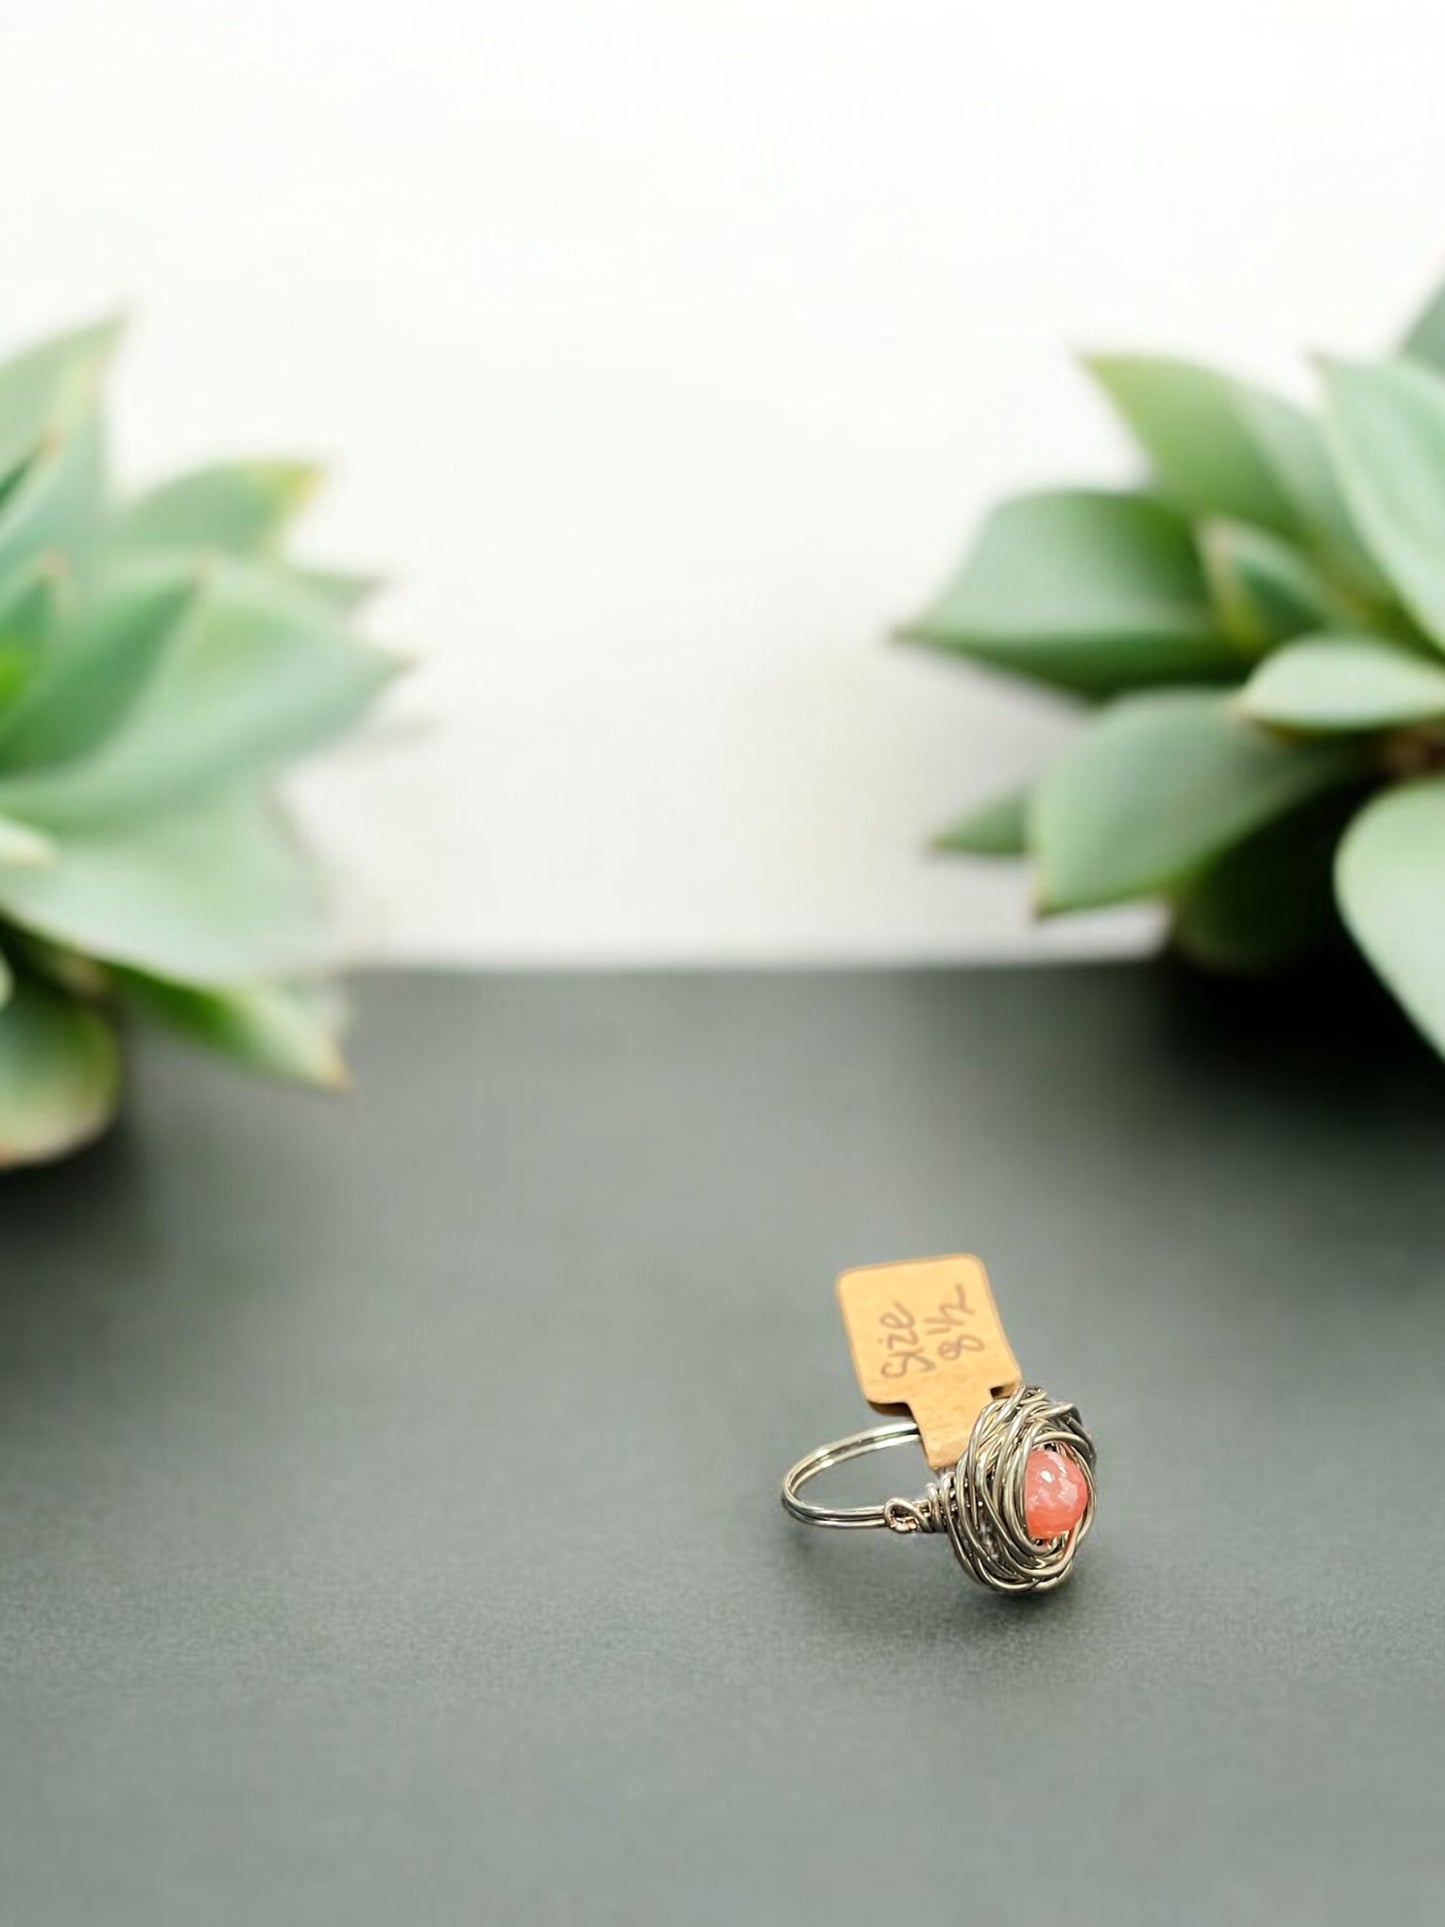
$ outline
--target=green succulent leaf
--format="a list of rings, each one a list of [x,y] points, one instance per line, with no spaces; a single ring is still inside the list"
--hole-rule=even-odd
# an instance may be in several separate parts
[[[98,416],[83,419],[63,438],[47,444],[0,500],[0,580],[5,580],[43,555],[63,559],[73,577],[84,580],[91,572],[104,525],[106,476],[104,434]]]
[[[1308,560],[1285,540],[1247,525],[1215,521],[1204,524],[1199,537],[1205,569],[1222,629],[1250,655],[1257,655],[1287,638],[1329,627],[1339,607],[1327,584]]]
[[[1147,457],[1162,490],[1192,515],[1225,517],[1290,534],[1299,527],[1299,518],[1291,493],[1279,477],[1253,418],[1279,409],[1287,425],[1281,439],[1308,443],[1308,420],[1288,404],[1211,369],[1182,360],[1134,355],[1087,356],[1083,362]]]
[[[119,1095],[120,1062],[114,1033],[104,1017],[92,1007],[28,982],[17,981],[0,1011],[0,1166],[25,1164],[59,1156],[98,1136],[112,1120]]]
[[[217,550],[244,557],[258,557],[272,553],[297,515],[314,496],[323,472],[314,464],[282,460],[252,460],[211,466],[177,477],[144,494],[119,511],[112,526],[112,538],[119,546],[190,550]]]
[[[1148,457],[1162,492],[1192,516],[1222,518],[1256,525],[1286,536],[1301,536],[1357,582],[1378,587],[1377,572],[1362,549],[1317,423],[1299,407],[1263,389],[1189,361],[1145,356],[1095,356],[1085,364]]]
[[[1067,489],[1023,496],[995,508],[962,569],[922,618],[903,632],[907,639],[974,658],[1002,670],[1086,695],[1105,695],[1136,684],[1207,680],[1238,672],[1237,657],[1216,631],[1191,530],[1175,512],[1148,495]]]
[[[320,476],[310,464],[248,460],[197,468],[117,506],[111,500],[99,391],[120,330],[110,322],[53,338],[0,365],[0,1005],[0,1163],[56,1155],[101,1128],[113,1110],[119,1069],[106,1009],[121,1003],[259,1070],[331,1088],[343,1080],[335,1010],[309,981],[329,961],[326,910],[310,865],[268,795],[281,769],[355,724],[402,664],[346,626],[376,580],[294,562],[281,544]]]
[[[0,712],[0,784],[15,772],[52,764],[64,764],[97,749],[109,739],[140,698],[180,628],[199,601],[202,580],[193,562],[170,566],[145,566],[111,571],[101,591],[64,621],[54,647],[46,654],[20,698],[8,711]]]
[[[310,864],[274,807],[249,793],[210,799],[150,818],[114,818],[68,831],[45,866],[0,868],[0,912],[19,926],[55,944],[175,981],[213,986],[310,973],[324,964],[326,951],[325,911]]]
[[[1415,317],[1401,344],[1401,353],[1445,373],[1445,281],[1441,281]]]
[[[0,730],[4,725],[9,711],[32,682],[56,636],[61,619],[65,573],[60,557],[44,554],[0,584]]]
[[[1328,635],[1301,639],[1283,647],[1260,663],[1239,698],[1243,712],[1259,723],[1307,732],[1365,731],[1445,716],[1445,665],[1375,637]]]
[[[933,839],[932,847],[942,853],[1000,857],[1017,857],[1027,853],[1030,788],[1022,787],[989,799]]]
[[[29,825],[8,817],[0,817],[0,869],[45,865],[53,860],[55,852],[52,840],[42,832]]]
[[[332,1002],[307,988],[256,984],[220,990],[202,989],[127,971],[118,974],[120,992],[142,1013],[189,1040],[228,1057],[247,1068],[291,1082],[326,1090],[345,1089],[348,1075],[336,1036],[337,1018]]]
[[[122,332],[121,322],[112,319],[52,338],[0,365],[0,480],[7,479],[46,444],[62,443],[95,410],[101,384]]]
[[[1334,796],[1296,811],[1235,846],[1185,887],[1173,906],[1170,937],[1176,950],[1205,968],[1261,976],[1297,965],[1338,939],[1341,930],[1332,895],[1332,864],[1347,810]]]
[[[1357,742],[1284,743],[1240,718],[1229,698],[1206,690],[1149,693],[1115,702],[1088,728],[1040,783],[1030,817],[1030,844],[1038,859],[1040,907],[1045,913],[1094,907],[1171,892],[1267,823],[1331,787],[1347,784],[1365,768],[1365,750]]]
[[[1336,862],[1335,885],[1340,912],[1363,953],[1419,1029],[1439,1051],[1445,1052],[1445,778],[1438,777],[1387,789],[1368,803],[1354,820],[1341,843]]]
[[[1437,644],[1445,648],[1445,380],[1421,366],[1399,360],[1376,364],[1332,362],[1325,365],[1328,418],[1340,476],[1365,539],[1405,605]]]
[[[100,824],[118,815],[143,814],[255,778],[320,745],[356,722],[400,666],[396,658],[360,640],[303,594],[240,562],[215,560],[208,565],[199,607],[174,628],[119,727],[81,761],[0,779],[0,806],[48,827]],[[153,641],[134,631],[135,648],[154,656]]]
[[[284,578],[298,588],[312,595],[320,605],[338,617],[354,615],[387,585],[379,575],[347,572],[302,565],[289,565],[283,569]]]
[[[5,932],[5,942],[15,966],[28,978],[84,1000],[100,1000],[109,997],[113,986],[113,972],[106,966],[78,951],[53,944],[12,924]]]

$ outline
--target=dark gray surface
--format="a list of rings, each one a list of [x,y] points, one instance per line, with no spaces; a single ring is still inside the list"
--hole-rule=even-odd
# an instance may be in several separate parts
[[[326,1923],[1072,1921],[1182,1923],[1438,1919],[1445,1886],[1440,1772],[1445,1766],[1445,1077],[1395,1026],[1325,992],[1309,1026],[1295,1005],[1185,987],[1160,971],[1126,968],[1044,973],[390,981],[367,987],[356,1099],[340,1110],[282,1098],[166,1052],[146,1055],[125,1133],[79,1163],[0,1187],[0,1916],[8,1927]],[[830,1295],[840,1265],[966,1247],[984,1253],[1025,1367],[1081,1404],[1102,1448],[1101,1522],[1068,1589],[1022,1607],[969,1589],[940,1543],[808,1533],[783,1518],[774,1485],[791,1457],[863,1421]]]

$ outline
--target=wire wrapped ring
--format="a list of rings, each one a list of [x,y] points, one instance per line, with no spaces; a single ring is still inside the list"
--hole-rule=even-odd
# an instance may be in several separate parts
[[[979,1583],[1004,1594],[1048,1591],[1063,1582],[1094,1519],[1096,1449],[1073,1404],[1053,1402],[1039,1387],[1026,1386],[986,1404],[975,1422],[964,1452],[917,1500],[895,1498],[874,1506],[829,1508],[801,1499],[802,1488],[832,1466],[901,1444],[919,1441],[918,1427],[910,1420],[890,1421],[813,1452],[793,1466],[783,1480],[781,1498],[786,1511],[806,1524],[839,1529],[884,1528],[902,1534],[945,1532],[960,1564]],[[1045,1541],[1028,1534],[1025,1505],[1030,1456],[1039,1451],[1067,1453],[1080,1469],[1087,1489],[1083,1513],[1069,1530]]]

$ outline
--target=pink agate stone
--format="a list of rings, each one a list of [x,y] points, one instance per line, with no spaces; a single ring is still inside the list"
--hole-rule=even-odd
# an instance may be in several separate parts
[[[1025,1520],[1029,1536],[1036,1541],[1047,1541],[1069,1532],[1082,1519],[1088,1500],[1088,1488],[1084,1472],[1072,1454],[1064,1450],[1036,1449],[1029,1454],[1025,1475]]]

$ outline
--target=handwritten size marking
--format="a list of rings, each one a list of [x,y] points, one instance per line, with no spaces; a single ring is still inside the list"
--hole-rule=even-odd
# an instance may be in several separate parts
[[[932,1373],[937,1367],[923,1349],[914,1314],[900,1301],[895,1301],[893,1307],[879,1316],[879,1324],[885,1331],[879,1342],[889,1354],[879,1369],[886,1379],[902,1379],[913,1366],[921,1373]]]
[[[986,1351],[986,1339],[969,1327],[978,1314],[968,1301],[965,1285],[961,1280],[919,1323],[919,1318],[902,1300],[895,1300],[890,1308],[879,1315],[880,1334],[877,1343],[888,1353],[879,1369],[882,1377],[892,1380],[902,1379],[912,1370],[923,1375],[937,1370],[939,1364],[955,1363],[963,1354]]]
[[[936,1347],[939,1358],[952,1362],[965,1351],[974,1352],[985,1350],[985,1340],[966,1326],[975,1315],[967,1300],[964,1284],[960,1281],[950,1296],[939,1303],[937,1311],[923,1321],[926,1333],[940,1341]]]

